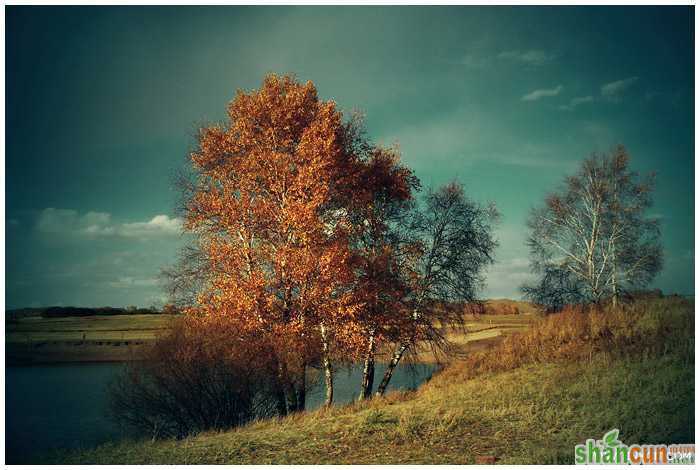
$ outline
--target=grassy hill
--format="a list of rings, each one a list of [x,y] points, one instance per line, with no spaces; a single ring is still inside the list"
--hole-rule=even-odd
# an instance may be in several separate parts
[[[394,393],[383,399],[259,422],[223,433],[205,433],[183,440],[128,442],[105,445],[93,450],[46,456],[45,462],[117,464],[164,463],[192,464],[207,463],[297,463],[436,463],[475,463],[478,459],[495,457],[498,463],[572,463],[574,445],[588,438],[600,439],[607,430],[620,428],[620,439],[626,443],[694,443],[694,302],[672,298],[639,302],[627,308],[595,313],[568,311],[536,321],[529,330],[511,335],[491,349],[473,352],[450,365],[413,393]]]

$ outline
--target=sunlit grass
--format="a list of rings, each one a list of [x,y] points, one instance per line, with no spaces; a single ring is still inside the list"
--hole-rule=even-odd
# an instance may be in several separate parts
[[[183,440],[110,444],[93,450],[46,457],[48,461],[66,463],[232,463],[454,463],[474,463],[477,456],[496,456],[499,463],[572,463],[574,445],[588,438],[598,438],[613,426],[621,430],[620,439],[627,443],[681,443],[694,441],[694,315],[692,302],[670,299],[639,303],[626,311],[609,312],[608,318],[590,315],[584,319],[571,311],[538,322],[523,334],[511,336],[492,350],[474,354],[474,358],[452,364],[415,392],[396,392],[382,399],[259,422],[223,433],[205,433]]]

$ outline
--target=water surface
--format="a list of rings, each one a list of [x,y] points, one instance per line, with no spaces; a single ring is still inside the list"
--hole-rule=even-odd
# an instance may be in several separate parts
[[[122,439],[129,434],[110,418],[107,411],[108,401],[107,387],[124,366],[120,363],[104,363],[84,364],[9,367],[5,369],[6,387],[6,460],[8,464],[31,461],[32,456],[57,448],[66,449],[89,448],[108,441]],[[430,377],[435,369],[433,364],[421,364],[413,366],[400,363],[393,375],[389,389],[413,389]],[[351,402],[358,394],[362,367],[358,365],[348,370],[337,371],[334,378],[334,402],[340,404]],[[321,383],[307,394],[307,409],[317,408],[323,401],[324,391]],[[378,365],[375,377],[375,387],[381,379],[386,365]]]

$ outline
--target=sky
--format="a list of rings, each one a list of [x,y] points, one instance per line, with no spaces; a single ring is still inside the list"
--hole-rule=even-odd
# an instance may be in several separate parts
[[[161,305],[166,299],[157,279],[160,268],[174,261],[183,239],[174,209],[178,194],[172,182],[194,144],[193,133],[199,126],[225,118],[225,107],[238,89],[256,89],[267,72],[294,73],[301,81],[313,80],[322,99],[334,99],[345,112],[363,111],[370,138],[385,145],[399,144],[404,162],[415,170],[424,187],[435,187],[457,179],[475,201],[495,203],[503,215],[496,232],[500,244],[482,296],[519,298],[519,286],[530,279],[525,221],[529,212],[592,152],[604,152],[620,142],[630,151],[634,170],[658,173],[653,214],[661,219],[666,265],[653,284],[667,292],[694,294],[694,9],[690,7],[110,7],[6,7],[6,12],[6,222],[6,308],[57,305],[92,306]]]

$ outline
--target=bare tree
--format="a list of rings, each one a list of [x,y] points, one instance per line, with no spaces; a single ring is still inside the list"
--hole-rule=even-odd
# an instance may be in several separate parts
[[[184,245],[181,249],[176,263],[166,266],[161,269],[160,278],[162,284],[171,302],[178,308],[187,307],[195,304],[197,293],[201,290],[203,285],[207,282],[209,269],[204,254],[195,241]]]
[[[568,270],[552,263],[541,263],[538,261],[532,263],[540,276],[538,280],[535,284],[522,286],[522,290],[526,297],[535,303],[544,307],[545,311],[549,313],[555,312],[561,310],[566,304],[575,304],[581,302],[583,298],[581,284],[577,278]]]
[[[567,177],[562,188],[547,197],[543,206],[532,211],[528,224],[531,234],[528,240],[533,270],[541,275],[538,284],[523,287],[525,294],[535,301],[546,305],[551,309],[561,308],[563,302],[598,302],[610,296],[615,304],[623,291],[647,285],[661,268],[662,254],[658,221],[644,215],[652,203],[653,174],[643,179],[629,169],[629,157],[624,147],[618,146],[609,155],[594,155],[584,161],[575,176]]]
[[[444,349],[448,345],[444,333],[444,327],[462,325],[463,321],[462,312],[444,306],[452,302],[478,302],[478,292],[483,285],[483,272],[485,267],[493,261],[493,252],[497,244],[493,235],[493,227],[499,216],[494,205],[482,206],[468,199],[461,184],[453,183],[426,193],[423,207],[414,212],[408,231],[412,236],[407,244],[408,258],[414,259],[413,268],[408,274],[411,278],[412,289],[410,297],[406,301],[406,314],[410,328],[405,329],[377,390],[378,395],[384,394],[396,367],[406,352],[422,341],[427,342],[431,347]]]
[[[649,284],[662,267],[663,256],[660,238],[660,228],[658,219],[646,216],[646,212],[653,206],[652,194],[654,187],[655,174],[650,174],[643,178],[636,172],[630,170],[629,165],[630,158],[625,148],[620,145],[615,148],[606,160],[611,193],[608,211],[608,229],[606,236],[610,244],[612,252],[610,286],[613,305],[617,303],[620,297],[632,290],[643,287]]]

